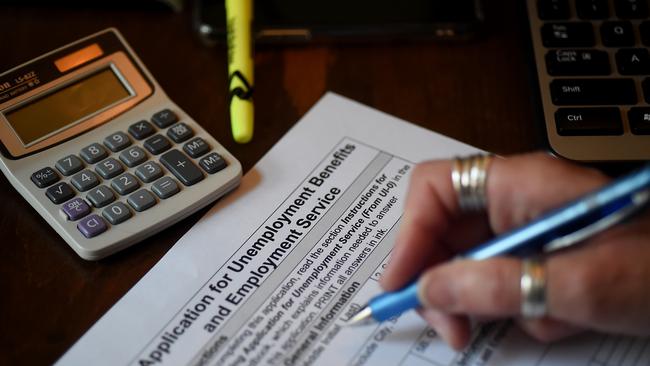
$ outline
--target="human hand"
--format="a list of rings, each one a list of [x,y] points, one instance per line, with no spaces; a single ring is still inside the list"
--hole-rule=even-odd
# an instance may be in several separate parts
[[[552,254],[545,259],[547,278],[547,316],[533,320],[520,318],[520,293],[521,259],[502,257],[480,261],[460,260],[451,262],[447,260],[494,235],[509,231],[530,221],[545,212],[606,184],[608,179],[598,172],[537,153],[504,159],[493,159],[488,171],[487,188],[487,212],[479,214],[462,214],[458,206],[457,195],[451,184],[452,161],[433,161],[420,164],[413,171],[399,234],[389,264],[380,280],[384,289],[390,291],[401,288],[421,273],[419,281],[421,301],[424,305],[420,313],[445,341],[458,350],[466,345],[470,336],[469,318],[516,318],[519,325],[537,340],[550,341],[587,329],[638,335],[650,335],[650,213],[646,212],[628,223],[621,224],[588,240],[585,244]]]

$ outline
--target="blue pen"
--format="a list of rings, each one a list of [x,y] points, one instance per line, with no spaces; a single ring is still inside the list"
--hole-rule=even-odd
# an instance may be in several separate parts
[[[602,188],[554,210],[515,230],[497,237],[469,251],[459,258],[463,259],[480,260],[502,255],[510,255],[524,257],[543,252],[547,252],[571,246],[622,221],[645,206],[650,200],[650,163],[642,168],[621,178]],[[418,280],[401,290],[385,293],[374,298],[349,321],[349,325],[363,324],[374,321],[384,321],[405,311],[421,306],[418,296]]]

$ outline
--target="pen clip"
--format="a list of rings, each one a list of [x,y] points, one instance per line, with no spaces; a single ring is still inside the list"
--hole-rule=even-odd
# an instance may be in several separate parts
[[[574,245],[611,227],[621,222],[641,209],[646,204],[650,201],[650,190],[644,190],[634,194],[631,198],[631,204],[624,207],[572,233],[555,239],[546,244],[542,250],[546,253],[554,251]]]

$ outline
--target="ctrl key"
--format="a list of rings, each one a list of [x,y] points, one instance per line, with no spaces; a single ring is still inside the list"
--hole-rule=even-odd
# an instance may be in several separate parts
[[[91,238],[96,236],[102,233],[107,230],[107,226],[105,221],[99,216],[95,214],[86,217],[79,221],[77,225],[78,230],[87,238]]]
[[[561,108],[556,111],[555,116],[556,126],[558,135],[567,136],[619,135],[623,133],[621,114],[618,108],[612,107],[606,107],[604,108]]]

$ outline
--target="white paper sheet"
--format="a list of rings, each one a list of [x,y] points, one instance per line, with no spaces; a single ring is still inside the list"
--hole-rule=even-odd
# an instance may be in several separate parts
[[[345,327],[346,318],[380,290],[377,281],[389,254],[399,221],[408,178],[415,162],[477,152],[474,148],[329,93],[245,176],[239,189],[218,203],[164,256],[162,260],[109,311],[58,361],[66,365],[240,365],[263,364],[288,365],[590,365],[650,365],[650,339],[587,334],[554,345],[541,345],[506,323],[489,324],[476,331],[472,345],[460,353],[453,352],[412,311],[377,326]]]

